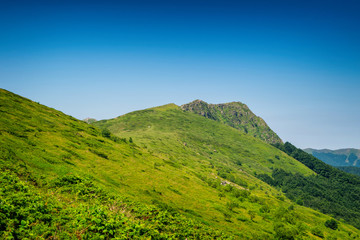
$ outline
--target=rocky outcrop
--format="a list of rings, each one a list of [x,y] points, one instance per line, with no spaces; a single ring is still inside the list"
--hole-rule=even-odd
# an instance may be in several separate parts
[[[83,121],[89,124],[96,122],[97,120],[93,118],[85,118],[87,119],[83,119]]]
[[[282,141],[278,135],[270,129],[270,128],[263,119],[257,116],[244,104],[240,102],[235,102],[220,104],[209,104],[201,100],[196,100],[190,103],[182,105],[181,108],[186,111],[192,112],[213,120],[218,121],[240,130],[257,138],[261,139],[266,142],[271,144],[278,143],[282,143]]]

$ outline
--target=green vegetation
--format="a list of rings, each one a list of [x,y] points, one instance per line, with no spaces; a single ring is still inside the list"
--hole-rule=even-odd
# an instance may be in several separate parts
[[[140,205],[121,197],[110,195],[94,185],[91,180],[82,178],[71,174],[60,177],[48,182],[43,179],[36,178],[21,167],[5,169],[3,163],[0,175],[0,238],[5,239],[107,239],[113,238],[122,239],[167,239],[171,238],[178,239],[192,238],[197,239],[227,239],[229,236],[183,216],[175,212],[169,212],[154,206]],[[21,177],[17,176],[12,172],[17,172]],[[35,187],[42,184],[41,188]]]
[[[289,173],[281,169],[275,169],[271,177],[263,175],[257,176],[271,185],[280,187],[287,196],[294,201],[299,201],[304,205],[319,210],[324,213],[333,215],[336,218],[345,220],[360,229],[360,211],[359,207],[360,201],[360,177],[346,173],[333,167],[328,165],[302,150],[295,147],[288,142],[283,145],[277,145],[277,147],[304,164],[317,173],[319,175],[313,176],[305,176],[298,174]]]
[[[279,191],[256,178],[257,174],[271,174],[273,169],[283,166],[288,172],[309,176],[314,174],[311,170],[279,150],[235,129],[182,110],[172,105],[132,113],[117,119],[128,129],[103,121],[100,129],[59,112],[1,89],[0,92],[0,239],[112,239],[227,239],[318,239],[313,230],[316,225],[325,238],[342,239],[357,239],[360,235],[360,230],[340,221],[336,231],[324,225],[331,217],[303,206],[295,205]]]
[[[336,230],[338,227],[338,223],[333,219],[329,219],[331,220],[327,220],[325,223],[325,226],[334,230]]]
[[[255,115],[245,104],[238,102],[234,102],[222,104],[209,104],[200,100],[196,100],[190,103],[182,105],[181,107],[183,110],[192,112],[213,120],[217,121],[230,126],[250,135],[263,140],[268,143],[274,144],[275,143],[282,143],[282,141],[275,132],[273,132],[263,119]]]
[[[344,167],[335,167],[338,168],[340,170],[341,170],[348,173],[360,176],[360,167],[346,166],[342,166]]]
[[[177,105],[170,104],[163,106],[130,113],[111,120],[104,120],[94,123],[102,129],[109,129],[114,135],[126,137],[132,136],[137,144],[155,154],[166,158],[165,165],[172,165],[179,171],[186,169],[194,169],[197,176],[219,191],[218,196],[219,200],[234,197],[236,198],[226,203],[227,211],[223,213],[225,221],[229,223],[234,220],[233,214],[241,223],[257,223],[257,214],[267,214],[273,217],[274,209],[268,206],[274,206],[268,201],[273,198],[278,206],[288,203],[281,193],[276,191],[263,184],[252,176],[267,173],[272,173],[273,169],[282,167],[293,173],[299,173],[303,176],[310,176],[316,174],[285,154],[254,138],[242,133],[235,129],[211,120],[206,119],[193,113],[181,111]],[[244,213],[247,217],[237,215],[238,203],[241,210],[246,202],[255,203],[258,198],[263,204],[255,210],[249,209]],[[277,229],[279,234],[284,231],[288,234],[299,233],[294,226],[290,227],[290,222],[282,223],[283,219],[278,223],[281,227],[275,228],[276,224],[271,228]],[[221,189],[221,183],[226,184]],[[324,225],[325,220],[319,225]],[[269,193],[264,195],[264,191]],[[182,203],[173,203],[174,205]]]
[[[95,122],[94,125],[103,129],[108,129],[113,134],[119,137],[132,137],[137,144],[160,156],[166,157],[169,161],[178,166],[190,166],[193,168],[201,167],[196,171],[199,174],[210,171],[203,168],[204,163],[221,177],[237,183],[246,187],[245,180],[249,174],[254,175],[254,172],[259,173],[271,173],[273,169],[281,167],[292,172],[298,172],[305,175],[315,174],[302,164],[277,149],[233,128],[212,120],[204,118],[190,112],[182,111],[181,108],[173,104],[169,104],[164,106],[133,112],[117,118]]]

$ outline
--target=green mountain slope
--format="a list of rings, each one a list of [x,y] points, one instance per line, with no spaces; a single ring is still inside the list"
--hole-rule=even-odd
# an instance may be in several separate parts
[[[234,102],[222,104],[209,104],[200,100],[196,100],[192,102],[181,106],[183,110],[192,112],[213,120],[218,121],[225,124],[249,134],[250,135],[263,140],[268,143],[282,143],[282,141],[275,132],[273,132],[263,119],[255,115],[245,104],[238,102]]]
[[[114,119],[96,122],[95,125],[103,129],[107,129],[119,137],[132,137],[136,143],[154,153],[163,156],[168,159],[165,164],[173,164],[180,169],[185,166],[195,170],[196,175],[212,184],[213,176],[221,177],[239,188],[251,189],[251,193],[262,198],[265,202],[269,201],[269,190],[276,199],[283,199],[278,193],[259,182],[254,176],[260,174],[271,174],[273,169],[281,168],[294,173],[306,176],[312,175],[311,171],[298,162],[269,145],[233,128],[192,113],[183,111],[177,106],[172,103],[164,106],[133,112]],[[245,224],[240,222],[236,224]]]
[[[360,167],[360,150],[358,149],[353,149],[351,148],[334,150],[324,149],[320,150],[308,148],[309,149],[304,149],[304,151],[311,154],[315,157],[330,165],[335,166],[351,166]]]
[[[220,174],[226,175],[228,168],[233,169],[229,175],[238,171],[240,169],[244,172],[254,175],[254,173],[271,173],[273,168],[281,168],[306,175],[313,174],[313,172],[299,162],[288,156],[274,147],[231,127],[209,119],[204,118],[196,114],[184,111],[179,107],[174,104],[169,104],[164,106],[133,112],[114,119],[95,122],[94,125],[103,129],[107,129],[114,134],[121,137],[132,137],[139,145],[147,148],[151,151],[160,154],[177,157],[173,161],[179,164],[186,164],[189,162],[203,164],[204,160],[209,164],[214,165]]]
[[[338,166],[337,168],[345,172],[356,175],[360,176],[360,167],[348,166]]]
[[[287,142],[282,145],[280,144],[276,145],[277,147],[296,159],[303,163],[317,173],[317,176],[303,177],[287,173],[284,171],[278,171],[272,174],[273,179],[267,182],[275,186],[281,186],[283,190],[289,198],[296,200],[297,199],[301,200],[305,205],[319,210],[323,212],[334,216],[339,219],[344,219],[360,229],[360,212],[359,208],[360,202],[360,177],[355,175],[346,173],[325,163],[311,155]],[[265,180],[269,180],[268,176]]]
[[[194,239],[290,239],[294,238],[317,239],[319,235],[326,238],[353,239],[360,236],[360,231],[351,226],[340,222],[337,231],[325,226],[325,222],[332,218],[303,206],[295,205],[274,188],[254,177],[255,173],[270,173],[272,166],[284,165],[288,171],[311,175],[313,172],[278,150],[232,128],[190,113],[185,113],[174,105],[128,114],[128,129],[117,136],[54,110],[4,90],[0,91],[0,238],[59,239]],[[187,121],[195,121],[197,127],[210,124],[210,129],[198,136],[197,130],[205,131],[205,127],[193,130]],[[141,139],[140,135],[146,131],[157,133]],[[178,122],[171,121],[174,114],[183,119]],[[234,143],[229,142],[227,134],[234,135]],[[151,115],[152,125],[145,121]],[[184,129],[187,125],[189,127],[187,136]],[[130,132],[130,128],[143,130]],[[185,122],[179,126],[173,123]],[[216,134],[211,129],[219,130]],[[179,133],[173,132],[174,127]]]
[[[163,160],[149,154],[123,139],[101,133],[101,131],[86,123],[75,119],[60,112],[0,89],[0,189],[0,238],[19,239],[27,237],[31,239],[45,238],[72,239],[96,239],[117,237],[121,239],[132,238],[151,238],[159,239],[192,237],[210,239],[227,234],[222,234],[200,222],[153,205],[135,203],[128,199],[137,199],[137,195],[141,195],[144,202],[160,197],[161,184],[156,184],[152,176],[156,175],[159,183],[164,182],[167,176],[154,169],[154,164]],[[182,178],[194,178],[185,174]]]

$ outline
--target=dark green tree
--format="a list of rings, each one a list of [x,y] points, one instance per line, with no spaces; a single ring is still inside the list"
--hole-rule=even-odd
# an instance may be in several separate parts
[[[102,136],[108,138],[110,138],[111,134],[109,130],[107,129],[103,129],[102,132]]]
[[[328,219],[325,223],[325,226],[334,230],[336,230],[338,228],[338,224],[337,221],[336,221],[333,219],[329,220]]]

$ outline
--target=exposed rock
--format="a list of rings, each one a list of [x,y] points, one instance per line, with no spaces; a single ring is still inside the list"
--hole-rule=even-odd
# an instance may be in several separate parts
[[[230,183],[226,181],[222,181],[220,184],[224,186]]]
[[[96,122],[97,120],[93,118],[86,118],[84,119],[83,120],[83,121],[89,124]]]
[[[222,104],[209,104],[201,100],[196,100],[192,102],[181,106],[183,110],[192,112],[213,120],[221,122],[239,130],[262,140],[268,143],[282,143],[282,141],[278,135],[270,129],[270,128],[263,119],[255,115],[248,107],[248,106],[240,102],[234,102]]]

